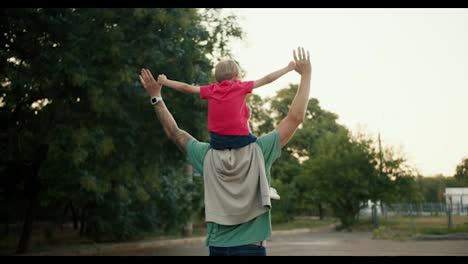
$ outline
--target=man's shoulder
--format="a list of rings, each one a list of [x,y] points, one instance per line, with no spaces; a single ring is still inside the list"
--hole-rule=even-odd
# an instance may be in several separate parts
[[[279,142],[279,135],[277,129],[275,129],[263,135],[259,137],[258,137],[256,141],[262,148],[267,146],[268,145],[274,145],[274,144]]]
[[[201,142],[195,139],[196,138],[191,138],[187,143],[187,159],[194,167],[197,171],[203,174],[203,163],[207,152],[209,148],[209,144],[205,142]]]
[[[191,138],[187,143],[187,152],[189,153],[194,151],[198,153],[199,152],[205,152],[207,151],[209,147],[209,143],[205,142],[198,141],[197,139],[193,138]]]
[[[268,140],[272,138],[274,138],[278,136],[278,131],[276,128],[271,131],[264,134],[263,134],[256,139],[258,140]]]
[[[280,152],[280,142],[279,135],[277,129],[273,130],[257,138],[256,142],[264,154],[272,151],[279,150]],[[187,143],[187,151],[188,159],[192,161],[199,160],[203,160],[210,147],[209,143],[205,142],[201,142],[194,138],[191,138]]]
[[[270,164],[276,160],[281,154],[281,147],[279,135],[277,129],[274,129],[274,130],[257,138],[256,142],[262,151],[263,154],[266,162]]]

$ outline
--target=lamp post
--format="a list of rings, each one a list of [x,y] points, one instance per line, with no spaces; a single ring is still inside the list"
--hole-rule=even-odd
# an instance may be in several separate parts
[[[449,201],[448,208],[447,207],[448,223],[448,227],[449,229],[453,227],[452,212],[452,197],[451,195],[447,195],[447,197]]]

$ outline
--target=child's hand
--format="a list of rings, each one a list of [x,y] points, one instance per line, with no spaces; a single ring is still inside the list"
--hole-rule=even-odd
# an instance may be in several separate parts
[[[166,80],[167,82],[167,78],[166,75],[162,74],[158,75],[158,77],[157,82],[162,85],[163,85]]]
[[[296,65],[295,61],[290,61],[287,67],[289,71],[291,71],[295,69]]]

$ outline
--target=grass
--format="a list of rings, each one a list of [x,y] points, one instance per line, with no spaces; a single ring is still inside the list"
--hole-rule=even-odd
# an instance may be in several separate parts
[[[468,233],[468,216],[453,216],[454,227],[448,229],[447,216],[433,216],[431,217],[392,217],[387,220],[381,219],[380,224],[378,228],[374,228],[371,223],[370,219],[362,221],[358,224],[354,230],[367,231],[373,231],[373,239],[381,239],[404,240],[414,238],[420,235],[443,235],[455,233]]]

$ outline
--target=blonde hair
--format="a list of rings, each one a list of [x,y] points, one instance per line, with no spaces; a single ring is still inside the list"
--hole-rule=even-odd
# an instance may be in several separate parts
[[[234,60],[230,59],[226,59],[219,62],[215,67],[215,78],[217,82],[221,82],[225,80],[230,80],[240,75],[240,69],[238,65]]]

